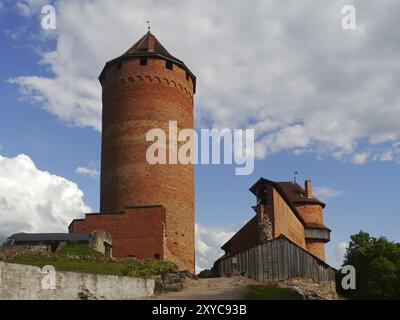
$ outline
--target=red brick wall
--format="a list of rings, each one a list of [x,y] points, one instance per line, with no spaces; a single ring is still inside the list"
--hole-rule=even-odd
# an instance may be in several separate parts
[[[259,227],[264,215],[271,215],[273,236],[275,238],[282,234],[298,245],[307,250],[314,255],[325,261],[325,243],[322,241],[305,239],[304,225],[300,221],[292,210],[276,189],[268,185],[267,190],[268,201],[266,205],[259,205],[259,209],[257,215],[250,220],[240,231],[233,236],[225,250],[229,250],[232,255],[249,249],[255,246],[259,243]],[[322,209],[320,205],[304,205],[296,207],[303,218],[306,222],[323,223],[322,214]]]
[[[273,189],[273,199],[274,221],[274,237],[278,237],[281,233],[301,247],[306,248],[305,242],[304,227],[285,201],[275,189]]]
[[[323,224],[323,210],[321,206],[317,204],[309,204],[305,205],[297,205],[296,208],[306,223],[307,222]]]
[[[70,224],[70,233],[88,233],[97,230],[103,230],[109,232],[112,236],[112,253],[114,257],[127,257],[131,255],[143,259],[155,259],[155,254],[159,254],[162,259],[165,255],[164,244],[165,240],[164,238],[166,219],[166,215],[165,208],[160,207],[136,208],[128,208],[124,213],[94,214],[87,214],[85,219],[75,220]]]
[[[192,79],[186,76],[186,71],[174,65],[172,70],[165,68],[165,60],[149,58],[146,66],[141,66],[138,58],[124,61],[120,69],[115,65],[107,69],[102,80],[103,92],[103,116],[100,212],[112,212],[121,211],[130,206],[162,205],[166,208],[167,238],[166,258],[177,263],[182,268],[194,272],[195,263],[194,204],[194,165],[149,165],[146,159],[146,150],[153,142],[146,142],[146,133],[153,128],[161,128],[168,134],[168,121],[178,121],[178,129],[193,128],[193,101],[194,89]]]
[[[225,250],[229,250],[230,254],[233,255],[249,249],[257,245],[258,243],[258,234],[257,230],[258,226],[258,219],[255,215],[246,225],[231,238],[229,245]]]
[[[325,261],[325,245],[323,242],[314,240],[307,240],[306,243],[307,250],[312,254],[316,256],[322,260]]]
[[[321,206],[317,204],[308,204],[304,205],[297,205],[296,207],[298,211],[306,223],[314,223],[323,224],[323,210]],[[306,242],[307,250],[312,254],[320,258],[321,260],[325,261],[325,244],[323,241],[313,240],[307,240]]]

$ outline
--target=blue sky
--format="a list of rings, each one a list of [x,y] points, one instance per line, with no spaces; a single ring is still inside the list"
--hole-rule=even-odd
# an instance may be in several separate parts
[[[332,229],[332,240],[327,246],[328,261],[335,265],[342,252],[340,244],[349,241],[349,236],[362,229],[376,236],[385,235],[391,240],[400,241],[399,197],[400,165],[396,144],[400,139],[400,130],[397,126],[400,112],[398,94],[399,76],[398,39],[391,35],[391,12],[400,12],[395,2],[388,1],[379,6],[368,1],[361,7],[360,34],[353,40],[336,29],[310,31],[306,8],[296,13],[278,6],[273,0],[269,4],[278,17],[275,24],[266,18],[266,25],[249,26],[247,9],[242,12],[239,1],[221,17],[220,10],[213,5],[203,12],[209,19],[190,18],[192,10],[178,0],[171,2],[177,13],[187,13],[190,17],[175,24],[186,23],[187,30],[166,23],[165,7],[160,8],[156,1],[138,5],[131,19],[122,13],[132,4],[122,2],[119,13],[109,14],[110,1],[90,1],[82,9],[77,1],[55,2],[59,24],[56,31],[43,32],[40,28],[40,9],[47,1],[0,1],[0,155],[8,161],[0,173],[0,194],[4,208],[17,208],[6,215],[0,213],[0,237],[6,235],[27,218],[32,232],[63,225],[72,216],[78,216],[86,205],[97,213],[99,206],[99,179],[96,173],[100,166],[100,132],[96,126],[98,98],[102,91],[96,80],[103,63],[131,46],[146,30],[146,17],[152,15],[154,33],[171,52],[183,59],[198,77],[198,94],[195,101],[197,123],[203,126],[257,128],[257,157],[254,173],[249,176],[236,176],[232,165],[197,165],[195,170],[196,204],[196,217],[201,245],[199,266],[205,267],[219,254],[218,245],[253,216],[254,197],[247,189],[260,177],[281,181],[292,181],[294,169],[300,172],[297,179],[301,184],[309,177],[315,190],[326,190],[325,224]],[[258,49],[257,34],[244,38],[237,32],[222,32],[229,29],[262,32],[270,22],[270,30],[279,29],[278,35],[260,33],[270,41]],[[26,184],[38,189],[26,198],[33,203],[22,206],[17,199],[25,183],[22,177],[25,166],[30,168]],[[100,12],[105,12],[104,25],[113,25],[114,37],[106,30],[103,39],[97,30]],[[260,57],[245,49],[243,55],[230,55],[231,48],[244,43],[244,49],[254,46]],[[333,33],[338,32],[338,43],[353,47],[345,49],[336,49],[336,45],[323,41]],[[340,14],[340,1],[321,17],[329,25],[328,16]],[[74,88],[67,75],[82,80],[82,86]],[[259,72],[252,61],[257,56],[266,72]],[[90,169],[94,176],[77,173],[77,167]],[[201,48],[216,44],[213,56],[204,56],[210,52]],[[321,41],[300,41],[295,33]],[[50,197],[46,203],[36,203],[38,195]],[[293,48],[298,48],[298,60],[294,65]],[[376,14],[366,15],[368,5],[374,8]],[[36,208],[50,208],[43,217]],[[24,158],[15,160],[21,154],[27,155],[35,166]],[[368,32],[368,27],[374,24],[380,30]],[[61,217],[63,205],[67,206],[65,219]],[[78,25],[92,11],[86,24]],[[215,29],[215,35],[207,34],[207,28]],[[385,31],[384,36],[376,37],[377,31]],[[39,222],[51,216],[51,223]],[[47,56],[48,52],[55,52],[56,58]],[[29,216],[29,207],[37,213]],[[43,178],[43,171],[53,175]],[[249,73],[255,78],[246,82]],[[201,46],[192,39],[195,35]],[[337,74],[338,65],[344,68]],[[201,51],[192,55],[190,50]]]

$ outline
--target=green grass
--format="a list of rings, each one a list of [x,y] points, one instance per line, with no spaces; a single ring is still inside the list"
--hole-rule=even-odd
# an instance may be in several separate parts
[[[12,263],[36,266],[41,267],[46,265],[50,265],[54,266],[56,270],[61,271],[79,272],[99,274],[108,275],[127,276],[129,271],[129,265],[126,263],[116,263],[109,261],[100,261],[78,260],[71,260],[65,259],[59,256],[50,257],[46,257],[34,255],[20,255],[8,259],[8,262]]]
[[[2,242],[4,243],[0,244],[0,249],[3,249],[8,247],[10,245],[6,242]]]
[[[46,265],[54,266],[56,270],[61,271],[78,272],[108,275],[139,277],[149,277],[177,269],[176,265],[168,261],[150,260],[124,261],[101,259],[93,259],[93,257],[102,256],[102,254],[85,245],[77,244],[69,244],[55,254],[48,256],[29,254],[18,255],[10,258],[6,261],[12,263],[42,267]],[[67,256],[84,256],[88,258],[76,259],[72,259]]]
[[[67,256],[65,255],[85,256],[102,256],[102,254],[101,253],[86,245],[77,243],[72,243],[65,246],[56,253],[56,255],[63,256],[61,255]]]
[[[283,288],[275,286],[265,285],[250,285],[246,294],[245,297],[246,300],[304,300],[301,296],[295,293],[289,288]]]
[[[174,263],[166,261],[154,260],[139,260],[129,264],[129,269],[127,275],[133,277],[137,277],[142,276],[146,277],[166,273],[173,270],[177,270],[179,268]]]

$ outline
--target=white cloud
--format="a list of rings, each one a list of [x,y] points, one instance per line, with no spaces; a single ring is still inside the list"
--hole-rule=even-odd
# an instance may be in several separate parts
[[[48,172],[39,170],[29,156],[21,154],[14,158],[0,157],[0,235],[4,237],[16,232],[67,232],[67,228],[72,219],[82,217],[84,212],[91,212],[90,207],[86,206],[83,201],[83,193],[76,184],[62,177],[51,174]]]
[[[344,194],[342,193],[344,192],[328,187],[318,187],[314,188],[314,195],[319,198],[323,200],[325,200],[331,198],[338,197]]]
[[[16,4],[16,8],[19,13],[23,16],[29,18],[33,16],[41,13],[41,8],[45,5],[49,3],[49,1],[47,0],[26,0],[22,1],[18,1]]]
[[[208,269],[212,267],[213,263],[220,257],[224,254],[223,250],[219,248],[232,237],[236,233],[225,229],[220,227],[208,227],[196,224],[196,273],[197,273],[204,269]]]
[[[376,153],[373,158],[374,161],[392,161],[394,160],[400,163],[400,142],[395,142],[397,143],[393,143],[390,147],[384,149],[380,152]]]
[[[346,242],[341,242],[337,244],[334,249],[334,255],[333,259],[329,259],[329,264],[336,268],[340,268],[342,266],[346,252],[347,249],[349,244]]]
[[[99,170],[95,168],[90,166],[88,167],[82,167],[80,166],[76,168],[75,171],[77,173],[84,176],[88,176],[92,178],[96,178],[99,177],[100,173],[100,171]]]
[[[367,162],[368,158],[368,154],[366,153],[359,153],[355,154],[352,158],[352,162],[355,164],[365,164]]]
[[[119,0],[117,6],[113,1],[97,0],[86,2],[73,0],[57,2],[57,48],[53,51],[44,53],[42,62],[50,68],[54,76],[45,78],[33,75],[22,75],[12,81],[19,86],[26,97],[49,112],[73,125],[91,127],[101,131],[101,93],[97,78],[105,62],[121,54],[145,32],[145,21],[151,16],[154,33],[173,54],[184,60],[198,77],[196,108],[197,119],[210,121],[215,127],[255,127],[257,132],[256,154],[259,159],[282,150],[316,153],[361,164],[375,157],[378,149],[385,144],[400,141],[400,99],[397,86],[400,81],[400,46],[396,33],[400,8],[396,0],[378,1],[369,0],[353,2],[360,13],[358,20],[358,30],[349,32],[340,28],[342,1],[337,0],[327,3],[316,0],[304,0],[299,6],[296,0],[283,6],[279,0],[254,0],[250,6],[242,1],[143,1]]]
[[[23,16],[27,17],[31,17],[32,13],[31,12],[30,6],[23,2],[17,2],[16,7],[19,13]]]

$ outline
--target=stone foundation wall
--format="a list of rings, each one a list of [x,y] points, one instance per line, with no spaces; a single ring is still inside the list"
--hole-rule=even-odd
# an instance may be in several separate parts
[[[55,277],[55,285],[54,289],[42,289],[51,287],[51,277],[49,273],[42,273],[42,269],[37,267],[6,263],[0,261],[0,300],[68,300],[89,299],[126,300],[142,299],[153,295],[155,288],[155,279],[111,276],[68,272],[56,272]],[[43,287],[43,281],[46,285]]]
[[[95,250],[102,253],[102,254],[106,254],[106,247],[105,243],[106,243],[110,246],[112,246],[112,237],[110,233],[102,230],[96,230],[90,234],[89,242],[89,246]]]
[[[290,287],[295,291],[301,295],[302,295],[305,300],[336,300],[338,297],[336,289],[335,281],[326,281],[316,282],[311,279],[303,278],[293,278],[283,283]]]

